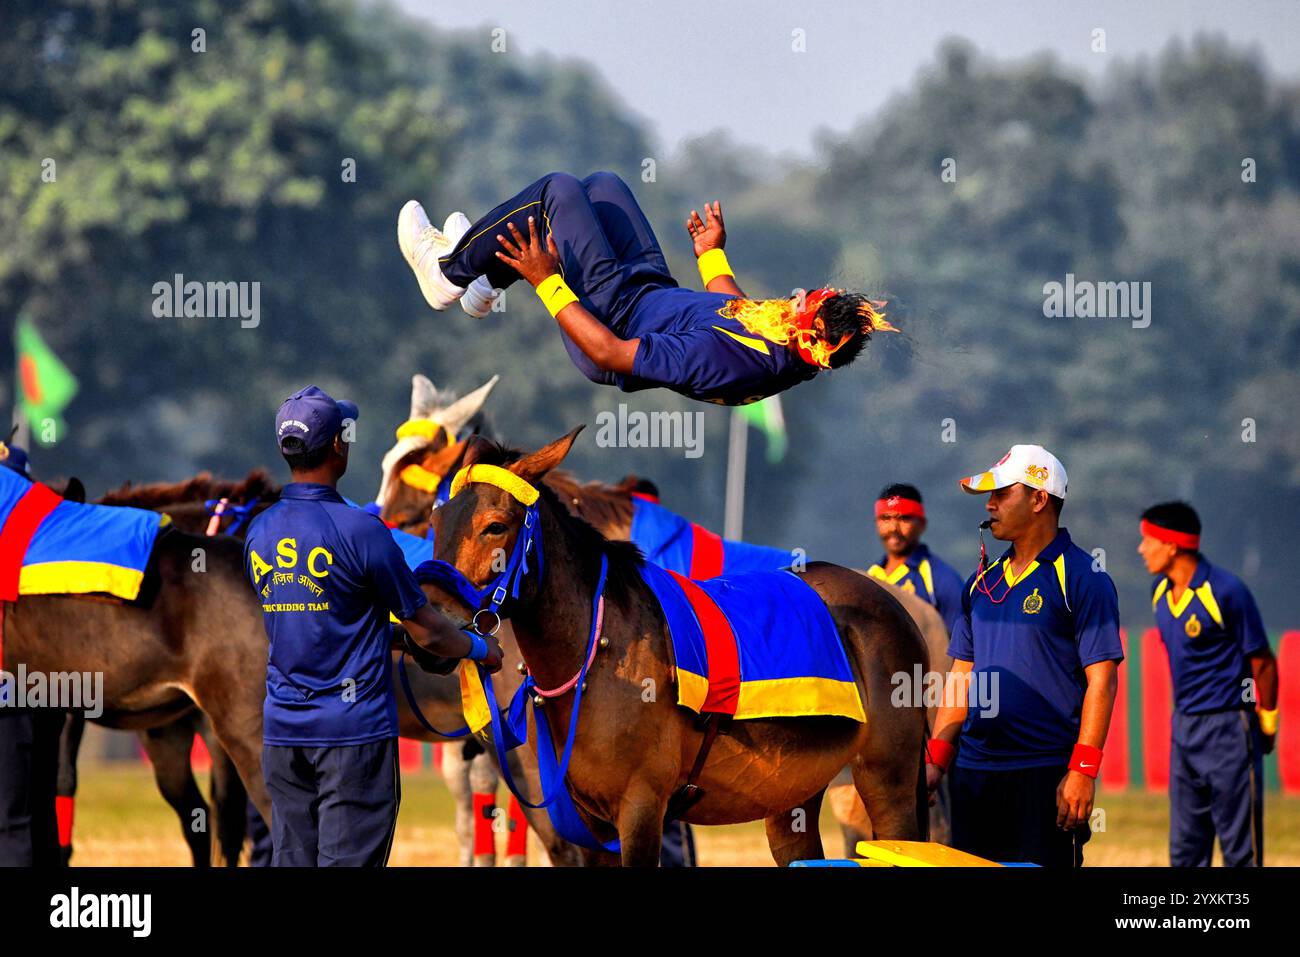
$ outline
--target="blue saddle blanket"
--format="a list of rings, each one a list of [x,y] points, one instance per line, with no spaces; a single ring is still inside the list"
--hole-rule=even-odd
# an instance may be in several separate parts
[[[748,573],[696,582],[647,562],[641,574],[662,607],[671,637],[678,691],[677,703],[696,712],[729,714],[739,719],[823,715],[843,716],[865,723],[866,717],[858,688],[838,630],[822,598],[796,574],[788,571]]]

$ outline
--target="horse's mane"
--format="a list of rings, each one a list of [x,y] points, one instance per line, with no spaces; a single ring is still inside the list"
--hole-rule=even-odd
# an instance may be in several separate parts
[[[589,522],[573,513],[560,499],[551,481],[557,479],[561,489],[580,490],[585,497],[592,486],[603,486],[597,482],[580,484],[569,474],[552,471],[539,486],[539,490],[559,522],[576,536],[578,554],[595,556],[603,551],[608,557],[607,589],[623,595],[631,594],[631,585],[641,581],[640,569],[644,563],[643,554],[637,545],[629,541],[609,540]],[[505,467],[520,459],[524,453],[493,441],[481,439],[478,444],[479,453],[474,462]],[[606,485],[604,495],[611,496],[616,487]]]
[[[243,480],[215,480],[209,472],[202,472],[189,479],[173,483],[154,483],[134,486],[129,482],[107,493],[98,500],[100,504],[130,506],[150,509],[212,499],[227,498],[235,502],[243,502],[258,498],[278,498],[281,488],[275,485],[264,468],[253,469]]]
[[[547,474],[544,483],[559,496],[567,510],[576,514],[598,528],[610,528],[631,521],[631,503],[630,494],[637,481],[636,476],[629,476],[617,485],[596,481],[582,482],[570,473],[557,469]]]

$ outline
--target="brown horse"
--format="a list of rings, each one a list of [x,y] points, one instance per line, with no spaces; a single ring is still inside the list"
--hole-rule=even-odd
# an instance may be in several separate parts
[[[423,441],[411,436],[398,442],[384,458],[380,493],[381,517],[401,530],[423,537],[429,529],[435,496],[428,479],[454,475],[462,464],[467,442],[450,440],[452,433],[442,427],[428,430]],[[631,474],[615,485],[597,481],[584,481],[558,468],[543,479],[569,511],[593,525],[605,538],[620,541],[630,540],[634,508],[632,494],[639,480]],[[891,583],[879,582],[907,611],[919,628],[936,671],[946,674],[952,663],[947,654],[949,635],[940,613],[922,598]],[[843,828],[845,853],[851,855],[857,843],[872,831],[869,818],[846,769],[828,791],[831,808]],[[411,418],[443,424],[440,414],[424,397],[433,386],[423,376],[414,377]],[[945,843],[950,836],[946,780],[940,786],[937,803],[930,812],[930,830],[933,838]],[[415,471],[414,481],[405,481],[403,476],[409,468]],[[938,708],[930,708],[928,718],[932,725]]]
[[[207,539],[164,528],[155,543],[139,598],[132,602],[96,596],[22,595],[9,611],[5,625],[5,665],[24,664],[30,673],[87,672],[104,674],[104,711],[96,722],[112,728],[146,731],[165,728],[198,706],[210,717],[217,741],[234,764],[252,801],[265,816],[270,815],[270,802],[261,776],[260,751],[262,694],[247,678],[265,667],[265,651],[238,639],[262,632],[260,605],[242,573],[242,546],[230,538]],[[203,572],[194,563],[203,554]]]
[[[601,650],[588,672],[583,715],[568,772],[568,786],[580,814],[599,839],[619,836],[623,865],[656,865],[669,798],[686,782],[704,737],[692,715],[664,694],[643,698],[644,687],[670,688],[676,678],[663,613],[640,574],[641,556],[635,545],[610,541],[569,512],[542,481],[566,456],[580,428],[526,457],[478,439],[469,447],[464,464],[499,465],[540,490],[539,519],[545,562],[540,581],[530,578],[509,611],[522,656],[541,687],[557,687],[576,674],[584,661],[602,555],[608,563]],[[923,708],[891,706],[891,675],[927,665],[925,646],[910,616],[881,586],[849,569],[813,562],[801,576],[825,601],[843,642],[868,719],[866,725],[840,716],[739,720],[717,738],[697,780],[704,796],[687,810],[683,819],[694,824],[729,824],[764,818],[771,852],[779,865],[823,855],[816,823],[824,790],[842,767],[849,764],[878,838],[921,839],[928,818],[922,754],[927,725]],[[500,550],[511,551],[526,511],[513,495],[496,485],[473,482],[433,514],[438,557],[456,566],[478,588],[494,578]],[[572,692],[545,703],[554,727],[569,727]]]
[[[457,677],[429,674],[414,666],[405,669],[415,702],[415,708],[398,681],[400,652],[394,652],[393,682],[398,705],[399,734],[404,738],[447,744],[442,771],[457,804],[457,827],[462,863],[490,864],[495,855],[472,856],[471,790],[494,791],[497,785],[494,759],[481,753],[473,762],[459,759],[464,740],[437,735],[421,722],[415,709],[436,729],[451,731],[464,725]],[[226,533],[239,521],[236,533],[241,537],[248,526],[235,509],[250,506],[246,519],[278,501],[280,490],[260,468],[239,481],[215,480],[206,472],[182,482],[124,486],[105,495],[100,502],[165,510],[178,529],[204,533],[213,522],[204,501],[226,499],[232,508],[213,526]],[[199,807],[207,808],[194,781],[190,758],[194,730],[204,727],[200,715],[193,713],[182,716],[174,725],[141,735],[154,767],[160,789],[185,824]],[[244,840],[244,795],[237,776],[230,773],[218,743],[206,738],[212,758],[213,817],[218,824],[220,859],[235,864]],[[553,864],[569,867],[583,862],[578,849],[557,836],[545,812],[524,810]],[[502,637],[507,656],[501,691],[503,705],[518,682],[518,655],[507,631]],[[529,755],[512,755],[512,773],[534,781],[536,772]],[[264,629],[250,638],[261,654],[261,670],[256,679],[259,697],[264,690],[266,645]]]

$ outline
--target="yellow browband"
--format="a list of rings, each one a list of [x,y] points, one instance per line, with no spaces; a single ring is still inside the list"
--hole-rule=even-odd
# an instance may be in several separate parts
[[[440,432],[445,432],[447,445],[455,444],[455,436],[443,424],[431,419],[409,419],[396,429],[396,438],[400,440],[409,437],[417,437],[422,438],[430,442],[434,441]]]
[[[539,497],[538,489],[518,476],[504,468],[485,464],[477,464],[461,468],[453,479],[449,498],[454,498],[464,486],[470,482],[478,482],[496,486],[509,494],[526,507],[532,506]]]
[[[399,474],[400,480],[405,484],[417,490],[430,494],[435,494],[444,476],[416,464],[412,464],[403,468]]]

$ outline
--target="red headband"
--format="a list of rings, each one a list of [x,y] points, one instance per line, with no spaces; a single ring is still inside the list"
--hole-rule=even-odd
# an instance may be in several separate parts
[[[1140,523],[1141,534],[1171,544],[1181,548],[1198,551],[1200,543],[1200,535],[1168,529],[1154,524],[1144,518]]]
[[[886,514],[894,514],[902,516],[912,516],[924,518],[925,512],[923,504],[918,501],[895,495],[890,497],[878,499],[875,504],[875,517],[879,518]]]
[[[805,294],[803,309],[795,314],[795,327],[808,333],[812,333],[812,323],[821,307],[828,299],[840,294],[842,290],[826,287]],[[823,368],[828,368],[829,357],[852,337],[851,333],[845,335],[840,342],[831,347],[828,342],[827,363],[822,363],[816,359],[804,341],[804,337],[795,336],[796,351],[805,362]]]

